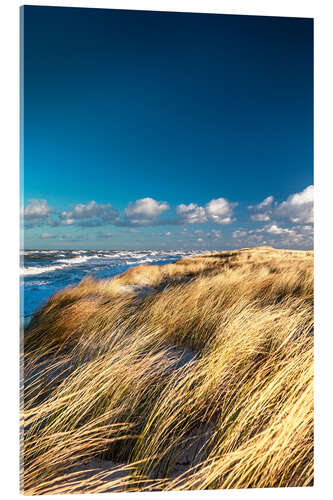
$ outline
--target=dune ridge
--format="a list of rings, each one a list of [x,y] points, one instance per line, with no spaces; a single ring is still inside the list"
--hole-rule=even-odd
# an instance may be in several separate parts
[[[134,491],[309,486],[313,485],[313,251],[277,250],[267,246],[201,255],[183,259],[168,265],[139,265],[110,280],[87,278],[75,287],[65,289],[53,296],[35,315],[24,334],[24,398],[22,405],[23,451],[22,490],[26,495],[68,493],[93,493],[113,491]]]

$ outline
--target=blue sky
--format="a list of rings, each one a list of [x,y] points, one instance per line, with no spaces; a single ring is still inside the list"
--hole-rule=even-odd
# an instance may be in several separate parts
[[[25,225],[24,248],[196,248],[219,249],[270,244],[277,247],[312,248],[313,194],[313,25],[312,19],[168,13],[72,8],[24,7],[21,13],[24,29],[22,58],[24,71],[24,102],[22,122],[22,153],[24,172],[22,187],[22,211]]]

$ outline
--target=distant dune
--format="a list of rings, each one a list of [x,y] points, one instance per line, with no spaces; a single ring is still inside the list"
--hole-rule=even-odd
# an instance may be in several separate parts
[[[313,484],[313,252],[281,250],[261,247],[196,256],[162,266],[139,265],[110,280],[85,279],[78,286],[66,289],[53,296],[33,318],[25,334],[24,463],[22,474],[22,490],[26,495],[68,493],[94,493],[112,491],[134,491],[309,486]]]

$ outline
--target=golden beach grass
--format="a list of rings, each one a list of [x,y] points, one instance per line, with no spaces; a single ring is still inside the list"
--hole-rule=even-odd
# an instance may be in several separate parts
[[[313,485],[313,252],[291,251],[260,247],[197,256],[162,266],[137,266],[111,280],[84,279],[78,286],[66,289],[54,295],[34,317],[25,334],[24,357],[23,451],[22,490],[26,495],[87,492],[170,490],[304,486]]]

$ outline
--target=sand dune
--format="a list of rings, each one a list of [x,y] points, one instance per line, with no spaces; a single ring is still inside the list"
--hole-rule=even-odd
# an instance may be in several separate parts
[[[33,318],[25,335],[24,453],[23,492],[28,495],[57,493],[168,490],[308,486],[313,483],[313,253],[260,247],[196,256],[162,266],[139,265],[110,280],[85,279],[77,286],[58,292]]]

